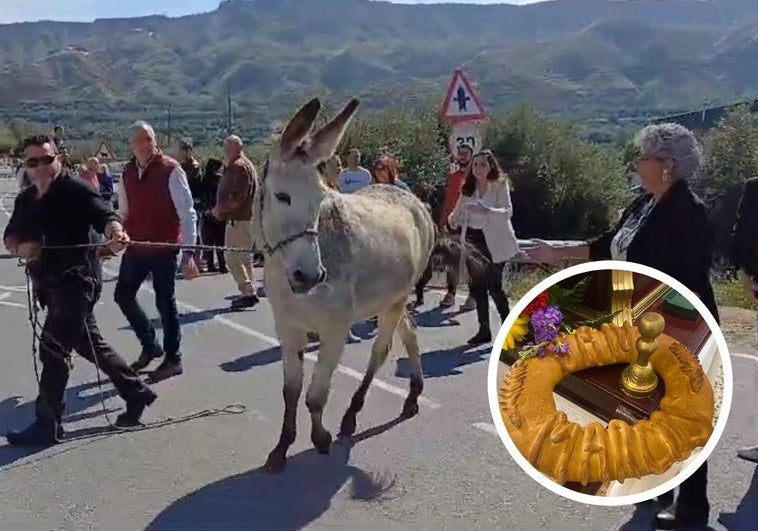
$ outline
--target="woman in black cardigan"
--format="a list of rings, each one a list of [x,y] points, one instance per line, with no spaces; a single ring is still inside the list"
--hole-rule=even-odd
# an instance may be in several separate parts
[[[710,271],[714,246],[714,227],[705,204],[690,188],[687,180],[698,172],[702,163],[702,151],[692,132],[676,123],[647,126],[634,139],[639,151],[635,165],[645,193],[633,201],[613,228],[580,248],[557,248],[539,253],[554,263],[568,255],[593,260],[620,260],[634,262],[657,269],[673,277],[697,294],[718,322],[719,316],[710,280]],[[663,511],[657,515],[658,520],[672,521],[676,530],[707,530],[710,510],[707,495],[707,463],[704,463],[693,475],[681,484],[675,510],[671,510],[675,496],[672,491],[658,499],[658,505]],[[633,519],[623,527],[629,530],[656,530],[655,513],[649,502],[638,506]]]

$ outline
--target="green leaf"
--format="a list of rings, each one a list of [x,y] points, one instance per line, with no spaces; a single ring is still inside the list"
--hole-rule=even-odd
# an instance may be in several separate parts
[[[587,276],[571,288],[563,288],[557,285],[550,286],[547,291],[549,304],[558,306],[562,310],[571,310],[576,309],[583,304],[584,295],[592,280],[593,276]]]
[[[611,323],[616,316],[622,312],[619,310],[610,314],[602,315],[598,317],[577,323],[577,327],[583,326],[587,326],[592,328],[599,329],[602,324]]]

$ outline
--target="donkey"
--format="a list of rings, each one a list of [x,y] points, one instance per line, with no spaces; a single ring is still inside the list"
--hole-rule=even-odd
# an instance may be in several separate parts
[[[328,397],[331,378],[341,359],[351,323],[378,315],[378,330],[366,372],[343,417],[338,438],[345,439],[355,434],[357,413],[362,409],[367,391],[376,373],[388,356],[394,334],[397,330],[409,357],[411,369],[410,390],[400,414],[406,419],[418,414],[418,398],[423,389],[420,353],[413,323],[406,311],[406,303],[413,288],[427,266],[435,238],[435,227],[430,214],[415,196],[393,185],[374,185],[348,195],[329,189],[319,172],[320,164],[333,155],[359,105],[359,100],[353,99],[329,122],[319,129],[313,126],[322,105],[314,98],[296,113],[272,148],[255,193],[253,223],[256,244],[265,251],[264,280],[282,350],[284,415],[280,441],[269,454],[265,467],[270,473],[284,469],[288,449],[296,438],[296,411],[303,384],[303,356],[309,332],[316,331],[320,338],[320,350],[305,402],[311,417],[311,441],[319,453],[328,453],[333,437],[322,425],[322,414]]]
[[[465,252],[464,263],[468,276],[473,284],[486,284],[489,272],[491,261],[474,246],[458,238],[443,234],[438,231],[436,241],[432,251],[428,265],[415,287],[416,300],[414,307],[422,306],[424,302],[424,293],[426,287],[432,278],[435,271],[440,272],[453,271],[455,279],[460,277],[461,254]]]

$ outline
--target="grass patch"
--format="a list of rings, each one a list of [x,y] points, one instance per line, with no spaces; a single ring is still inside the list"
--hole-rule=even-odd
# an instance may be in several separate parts
[[[758,310],[758,304],[755,299],[746,292],[740,280],[720,280],[713,282],[713,287],[717,304],[719,307],[733,307],[754,310]],[[505,290],[511,299],[518,301],[530,290],[538,283],[550,275],[542,270],[534,270],[526,272],[514,274],[505,282]]]
[[[734,307],[754,310],[758,310],[755,298],[747,293],[741,281],[737,280],[723,280],[714,282],[713,285],[717,305],[721,307]]]
[[[510,278],[506,280],[504,287],[506,292],[510,298],[518,301],[525,295],[535,286],[551,274],[543,270],[533,270],[519,273],[515,273]]]

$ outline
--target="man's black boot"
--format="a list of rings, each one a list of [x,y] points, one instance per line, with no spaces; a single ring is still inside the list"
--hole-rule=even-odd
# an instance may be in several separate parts
[[[182,360],[180,355],[171,355],[167,354],[159,367],[154,370],[148,377],[148,383],[156,383],[181,374],[183,373],[183,367]]]
[[[481,327],[475,336],[468,340],[467,344],[473,346],[478,346],[486,344],[491,342],[492,338],[490,330],[482,328]]]
[[[121,428],[129,428],[136,427],[141,425],[141,417],[145,409],[151,405],[157,399],[157,394],[149,388],[145,388],[141,393],[128,400],[126,404],[126,411],[119,415],[116,420],[115,425]]]
[[[157,346],[150,348],[143,348],[143,349],[138,360],[130,365],[131,369],[137,372],[144,370],[151,362],[164,356],[163,350]]]
[[[259,298],[254,294],[248,295],[239,297],[234,299],[231,304],[231,309],[236,311],[253,307],[259,303]]]

